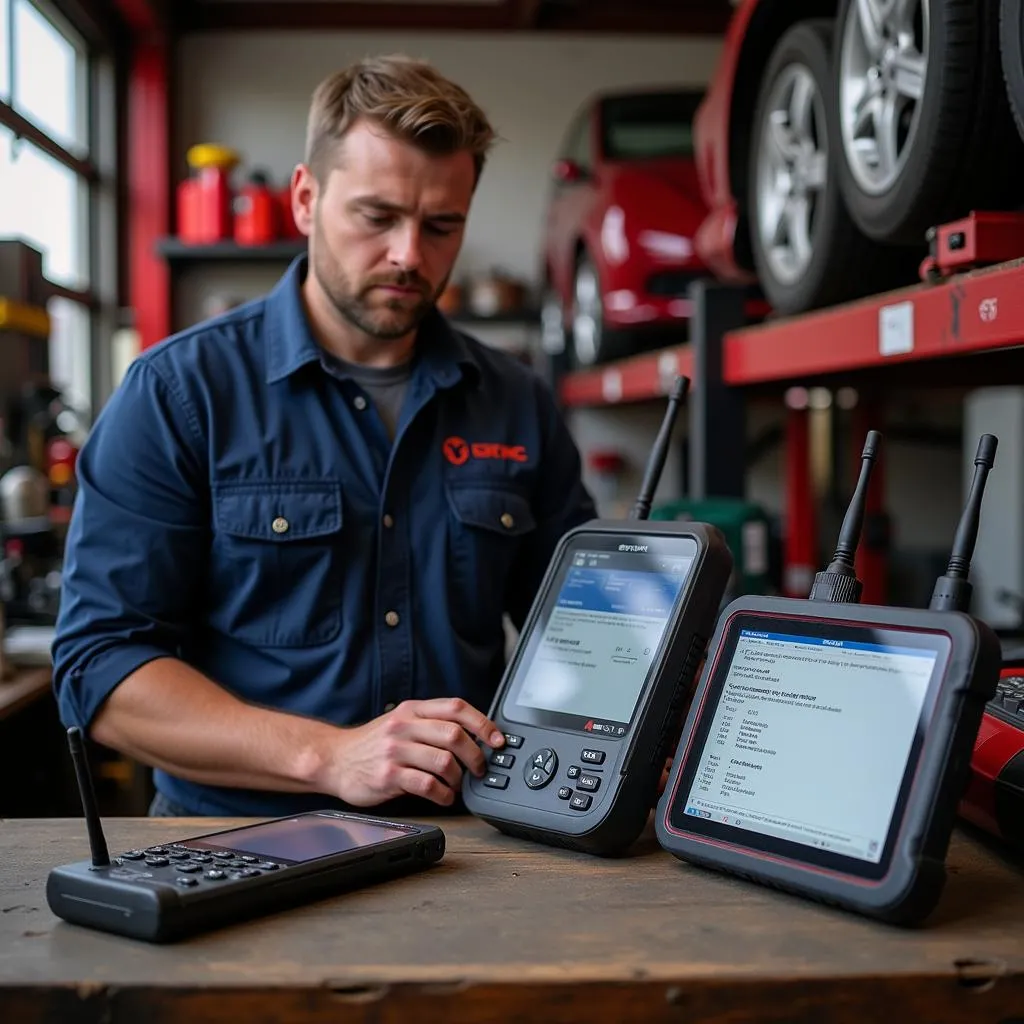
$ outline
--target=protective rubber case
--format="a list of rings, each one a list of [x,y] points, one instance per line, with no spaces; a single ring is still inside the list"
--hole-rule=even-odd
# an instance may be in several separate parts
[[[463,782],[463,798],[468,811],[507,835],[602,856],[622,855],[640,835],[657,801],[657,789],[666,758],[677,734],[695,678],[733,569],[733,558],[721,532],[713,525],[691,522],[594,520],[567,533],[558,544],[488,714],[503,731],[524,737],[519,753],[526,757],[539,748],[555,749],[561,760],[579,757],[581,746],[604,756],[601,773],[607,783],[593,795],[593,802],[585,812],[574,811],[557,797],[557,785],[530,791],[520,771],[513,771],[508,789],[496,793],[467,772]],[[687,610],[669,623],[662,657],[652,666],[639,699],[635,723],[631,735],[620,740],[509,721],[500,712],[527,638],[535,627],[570,544],[582,536],[626,533],[651,536],[685,536],[695,540],[698,552],[686,584],[682,606]],[[492,748],[482,747],[489,760]]]
[[[964,613],[765,598],[746,596],[733,601],[721,616],[677,747],[668,783],[658,803],[655,832],[661,846],[678,859],[757,882],[895,924],[908,925],[921,922],[937,905],[946,880],[945,860],[959,800],[968,780],[971,753],[986,704],[995,692],[1001,660],[999,640],[987,625]],[[947,669],[940,683],[888,869],[878,882],[851,876],[740,847],[741,837],[729,844],[683,832],[671,824],[681,774],[688,757],[700,755],[690,747],[702,713],[714,714],[714,707],[703,707],[721,648],[733,616],[747,611],[762,616],[772,613],[864,625],[903,627],[945,633],[952,641]]]

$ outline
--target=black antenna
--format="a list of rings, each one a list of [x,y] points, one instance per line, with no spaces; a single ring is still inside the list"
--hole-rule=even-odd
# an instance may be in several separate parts
[[[955,535],[946,573],[937,579],[929,606],[930,610],[949,610],[967,612],[970,605],[973,588],[968,579],[978,531],[983,493],[989,471],[993,468],[998,441],[994,435],[986,434],[980,438],[974,462],[975,470],[970,492]]]
[[[679,408],[688,391],[690,382],[688,377],[680,375],[676,377],[671,391],[668,397],[668,406],[646,467],[641,489],[630,515],[630,519],[644,520],[648,518],[654,494],[657,488],[668,452],[669,445]]]
[[[93,868],[110,866],[110,859],[97,807],[92,778],[87,759],[81,730],[76,725],[68,729],[68,741],[78,783],[89,839]]]
[[[864,515],[868,482],[882,436],[879,431],[872,430],[868,433],[861,457],[862,461],[860,475],[841,527],[839,538],[829,569],[817,573],[809,596],[811,600],[848,603],[858,603],[864,586],[856,575],[854,562],[860,539]]]

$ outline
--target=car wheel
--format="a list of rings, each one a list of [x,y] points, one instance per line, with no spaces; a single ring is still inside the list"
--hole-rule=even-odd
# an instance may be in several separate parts
[[[603,299],[600,281],[596,267],[584,252],[578,260],[574,277],[570,335],[572,360],[575,366],[583,368],[594,365],[602,360],[603,354],[602,349],[604,332]]]
[[[799,22],[778,41],[763,75],[755,109],[748,196],[753,254],[759,280],[767,300],[777,312],[788,315],[842,301],[900,281],[891,253],[883,252],[856,230],[844,209],[836,178],[836,145],[832,135],[833,120],[827,114],[831,96],[831,43],[834,23],[827,18]]]
[[[542,376],[552,383],[568,370],[570,361],[565,324],[565,310],[561,295],[549,281],[543,290],[539,312],[539,326],[540,360],[543,364]]]
[[[1000,12],[1000,43],[1001,61],[1010,105],[1020,136],[1024,140],[1024,0],[1002,0]]]
[[[1014,159],[1020,151],[998,65],[999,57],[998,6],[987,0],[842,0],[836,28],[835,93],[841,142],[839,178],[846,205],[857,226],[872,238],[893,243],[923,243],[928,228],[965,214],[973,208],[1003,208],[1022,190],[1014,180]]]

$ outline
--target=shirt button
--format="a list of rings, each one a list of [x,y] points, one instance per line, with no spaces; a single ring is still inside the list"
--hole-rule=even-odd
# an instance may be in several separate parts
[[[278,534],[284,534],[289,528],[289,524],[286,518],[279,516],[272,521],[272,530]]]
[[[515,522],[513,517],[510,513],[506,512],[501,515],[500,520],[501,524],[507,529],[513,528]]]
[[[394,627],[398,625],[399,621],[399,617],[398,613],[392,610],[387,612],[385,616],[385,621],[389,626]]]
[[[391,515],[385,514],[382,520],[384,526],[390,529],[394,525],[394,521]]]
[[[367,405],[367,401],[363,396],[359,395],[354,398],[354,405],[357,410],[362,411],[366,409]]]

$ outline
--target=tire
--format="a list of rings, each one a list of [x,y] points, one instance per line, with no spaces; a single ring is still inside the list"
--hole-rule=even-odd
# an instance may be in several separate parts
[[[1009,103],[1020,137],[1024,141],[1024,0],[1001,0],[1000,15],[1000,54]]]
[[[609,329],[605,323],[603,313],[603,289],[597,267],[584,249],[578,257],[574,273],[568,337],[570,362],[574,369],[584,369],[632,354],[628,336],[625,332]]]
[[[544,288],[540,309],[540,345],[534,361],[539,373],[548,383],[553,384],[570,368],[569,344],[568,333],[565,327],[565,311],[561,296],[549,279]]]
[[[912,279],[913,267],[899,268],[895,254],[881,249],[856,230],[843,205],[836,174],[836,152],[828,114],[832,87],[831,53],[833,26],[831,18],[798,22],[782,36],[771,55],[760,84],[753,122],[747,196],[753,259],[765,297],[777,313],[789,315],[855,298]],[[786,116],[783,123],[773,118],[773,114]]]
[[[894,15],[885,24],[887,32],[902,28],[905,51],[901,64],[897,47],[873,33],[877,45],[869,51],[867,31],[863,31],[862,10],[879,0],[841,0],[836,26],[834,73],[837,118],[842,142],[838,181],[853,222],[870,238],[896,244],[923,244],[928,229],[979,208],[1000,209],[1014,205],[1022,189],[1013,176],[1022,152],[997,64],[999,57],[998,6],[994,0],[912,0],[907,18],[898,25]],[[888,98],[896,127],[890,135],[892,157],[880,158],[877,146],[869,145]],[[923,72],[913,78],[904,70],[911,60],[918,62]],[[903,88],[894,72],[904,69]],[[919,99],[908,92],[912,82]]]

